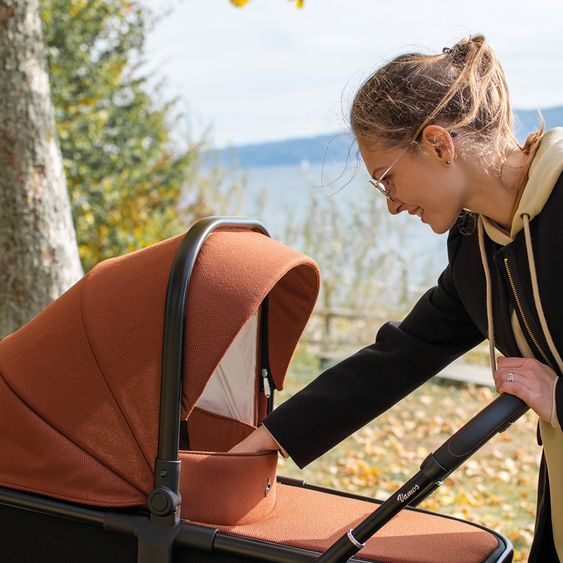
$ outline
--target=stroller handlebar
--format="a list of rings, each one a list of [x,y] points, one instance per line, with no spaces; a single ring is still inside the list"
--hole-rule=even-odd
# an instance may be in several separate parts
[[[522,416],[529,408],[522,400],[512,395],[502,394],[483,409],[463,426],[433,453],[435,459],[446,470],[453,471],[497,433],[503,432],[516,420]]]
[[[471,419],[423,461],[418,472],[384,502],[370,515],[338,540],[315,561],[325,563],[339,563],[347,560],[359,551],[365,542],[399,512],[408,505],[413,506],[419,503],[436,489],[444,479],[470,457],[494,435],[507,429],[511,424],[525,413],[529,408],[523,401],[512,395],[502,394]]]

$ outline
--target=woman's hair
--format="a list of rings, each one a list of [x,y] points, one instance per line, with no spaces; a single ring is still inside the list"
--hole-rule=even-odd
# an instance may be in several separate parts
[[[468,146],[480,156],[489,155],[494,160],[488,164],[504,164],[505,147],[511,141],[515,143],[527,154],[533,154],[539,145],[543,132],[543,119],[539,130],[529,135],[524,145],[520,146],[513,133],[513,117],[508,90],[503,70],[493,50],[482,35],[463,39],[451,48],[445,48],[439,55],[428,55],[412,53],[399,56],[379,69],[365,81],[356,94],[351,107],[350,118],[352,130],[357,140],[368,144],[377,143],[389,148],[406,145],[413,140],[418,140],[425,126],[432,124],[438,124],[451,131],[455,129],[461,142],[461,149]]]

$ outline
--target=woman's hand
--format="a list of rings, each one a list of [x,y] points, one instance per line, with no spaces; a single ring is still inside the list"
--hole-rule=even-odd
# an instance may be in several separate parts
[[[535,359],[512,357],[499,357],[497,361],[497,369],[494,374],[495,385],[498,392],[514,395],[522,400],[537,413],[540,418],[549,424],[552,419],[554,387],[556,383],[557,376],[553,369]]]
[[[256,453],[261,451],[278,450],[278,445],[263,425],[259,427],[243,440],[230,449],[228,453]]]

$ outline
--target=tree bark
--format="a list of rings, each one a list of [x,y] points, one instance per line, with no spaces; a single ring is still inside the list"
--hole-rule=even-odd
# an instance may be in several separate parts
[[[0,309],[0,338],[15,330],[34,316],[81,277],[82,273],[61,155],[56,133],[53,107],[51,101],[46,56],[38,0],[0,0]]]

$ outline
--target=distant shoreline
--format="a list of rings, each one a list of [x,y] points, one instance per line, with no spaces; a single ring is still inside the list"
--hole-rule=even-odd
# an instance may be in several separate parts
[[[353,138],[348,131],[310,137],[241,145],[210,150],[205,156],[206,162],[223,166],[243,168],[269,166],[300,165],[301,163],[318,164],[325,162],[329,164],[338,163],[343,163],[355,157],[356,151]],[[528,134],[539,127],[539,121],[538,110],[543,113],[546,131],[557,126],[563,126],[563,106],[534,110],[515,110],[517,120],[515,131],[521,142],[526,138]]]

